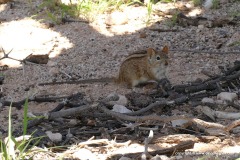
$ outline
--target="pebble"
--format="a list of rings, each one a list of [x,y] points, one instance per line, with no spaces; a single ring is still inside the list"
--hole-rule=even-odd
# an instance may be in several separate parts
[[[204,29],[204,25],[198,25],[199,30],[200,29]]]
[[[52,142],[61,142],[62,140],[62,135],[59,133],[52,133],[51,131],[47,131],[45,132],[46,134]]]
[[[84,160],[94,160],[98,159],[90,150],[83,148],[76,151],[76,152],[72,154],[73,158]]]
[[[237,94],[235,93],[226,92],[222,92],[217,95],[217,99],[219,99],[223,101],[226,101],[233,102],[233,100],[237,99]]]
[[[170,160],[170,158],[165,155],[157,155],[152,158],[150,159],[153,160]]]
[[[120,113],[131,113],[132,111],[126,108],[126,107],[121,105],[115,104],[113,107],[112,111]]]
[[[206,97],[202,99],[202,103],[214,103],[214,100],[211,98]]]
[[[118,160],[133,160],[130,158],[126,157],[122,157]]]
[[[69,125],[77,125],[78,123],[76,119],[72,119],[69,121]]]
[[[121,95],[116,95],[120,98],[116,101],[112,100],[114,101],[109,101],[109,104],[115,105],[119,105],[126,106],[128,102],[128,100],[125,96]],[[109,96],[108,95],[108,97],[109,97]]]
[[[229,48],[229,46],[237,45],[238,44],[239,46],[240,40],[240,31],[237,31],[237,33],[236,31],[228,41],[226,44]]]
[[[172,122],[171,120],[172,124],[173,127],[177,127],[182,126],[180,127],[184,126],[184,124],[188,123],[188,121],[183,119],[178,119],[180,120],[172,120]]]

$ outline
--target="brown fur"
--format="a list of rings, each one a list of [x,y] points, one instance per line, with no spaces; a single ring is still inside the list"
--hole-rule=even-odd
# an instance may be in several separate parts
[[[165,77],[165,73],[167,69],[168,63],[168,55],[167,57],[168,52],[168,48],[169,47],[165,46],[162,51],[155,51],[154,49],[150,48],[148,49],[146,53],[137,54],[133,54],[127,57],[120,67],[118,78],[116,78],[115,82],[119,84],[125,84],[129,87],[133,87],[141,83],[144,83],[150,80],[155,80],[157,81]],[[161,58],[158,61],[157,58]]]

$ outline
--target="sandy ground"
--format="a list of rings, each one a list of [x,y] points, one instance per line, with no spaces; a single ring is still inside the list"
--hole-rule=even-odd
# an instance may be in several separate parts
[[[239,54],[217,54],[219,52],[234,51],[240,51],[239,46],[227,46],[227,42],[232,38],[233,34],[239,31],[239,25],[235,26],[226,25],[222,27],[210,28],[199,26],[180,27],[176,25],[172,28],[179,30],[176,32],[158,32],[149,30],[149,28],[158,28],[169,29],[168,20],[168,16],[164,17],[153,15],[153,21],[156,22],[149,26],[146,26],[146,8],[130,6],[125,8],[122,13],[126,18],[126,24],[106,25],[107,14],[100,15],[92,22],[88,24],[79,22],[67,23],[55,26],[51,28],[45,23],[41,23],[40,19],[31,18],[33,11],[26,0],[20,0],[15,3],[11,10],[9,4],[4,4],[0,5],[0,19],[6,19],[0,25],[0,46],[7,52],[13,49],[9,56],[21,60],[31,54],[50,54],[50,59],[47,65],[43,65],[29,64],[23,65],[14,60],[4,59],[0,61],[1,65],[7,64],[9,69],[1,72],[5,77],[4,83],[1,87],[1,91],[3,95],[2,100],[18,101],[28,96],[41,95],[49,95],[60,96],[69,95],[73,93],[81,92],[85,93],[87,99],[92,100],[96,100],[100,97],[104,97],[113,92],[124,94],[132,91],[128,89],[119,87],[113,84],[98,84],[70,85],[66,84],[53,86],[38,86],[37,83],[57,81],[62,81],[74,79],[83,79],[109,77],[116,76],[121,62],[130,53],[150,47],[161,49],[166,44],[172,49],[176,50],[181,49],[214,51],[216,54],[203,53],[170,52],[170,65],[168,75],[169,80],[173,84],[180,84],[195,80],[198,78],[208,78],[202,74],[202,70],[206,70],[212,73],[219,73],[219,66],[231,65],[236,60],[240,60]],[[198,13],[206,17],[226,16],[235,11],[239,11],[240,6],[240,2],[221,4],[221,9],[215,10],[204,11],[200,8],[194,8],[189,15],[195,15]],[[41,103],[41,104],[29,102],[29,110],[32,112],[46,112],[56,107],[56,103]],[[8,106],[0,109],[0,120],[1,128],[0,133],[6,134]],[[18,126],[22,121],[22,117],[23,111],[13,108],[13,115],[17,115],[13,125]],[[34,8],[39,5],[41,1],[33,1]],[[146,37],[140,38],[142,33],[146,34]],[[217,49],[218,44],[222,44],[221,48]],[[156,5],[156,8],[164,7],[160,5]],[[34,87],[27,87],[34,84]],[[185,2],[191,6],[191,3]],[[138,89],[140,93],[142,89]]]

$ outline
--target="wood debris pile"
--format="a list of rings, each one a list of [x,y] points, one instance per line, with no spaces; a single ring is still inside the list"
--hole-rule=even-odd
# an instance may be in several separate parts
[[[218,138],[225,139],[232,139],[228,136],[239,133],[238,125],[240,124],[240,114],[236,112],[240,109],[240,105],[238,99],[240,84],[239,75],[240,77],[240,62],[236,61],[233,67],[223,69],[221,74],[217,75],[213,75],[206,73],[210,78],[203,80],[199,80],[186,84],[173,86],[166,80],[161,81],[161,87],[147,94],[133,92],[124,96],[116,94],[112,94],[105,98],[101,98],[96,102],[90,102],[84,99],[84,93],[79,93],[63,97],[37,96],[27,99],[33,101],[40,103],[45,102],[59,102],[56,108],[46,114],[36,114],[41,118],[35,118],[28,123],[29,133],[36,131],[33,136],[47,136],[41,141],[41,145],[52,146],[79,143],[78,148],[88,148],[92,152],[105,153],[109,159],[119,159],[123,154],[113,151],[123,147],[127,148],[131,143],[138,142],[144,146],[146,150],[133,153],[131,151],[124,153],[124,156],[136,159],[142,156],[151,157],[158,155],[173,155],[178,152],[183,152],[187,149],[193,148],[195,142],[206,142],[210,143]],[[157,145],[164,142],[174,146],[166,148],[160,148],[153,150],[148,150],[148,145]],[[172,110],[179,107],[182,108],[186,107],[191,110],[191,113],[181,112],[172,114]],[[21,109],[26,99],[17,102],[13,102],[12,106]],[[1,99],[2,106],[8,106],[11,102]],[[217,110],[224,110],[231,107],[234,112],[226,112]],[[219,118],[227,120],[218,124]],[[177,135],[173,138],[169,138],[171,135]],[[89,138],[96,137],[96,141]],[[63,152],[65,149],[61,150],[64,154],[70,151]]]

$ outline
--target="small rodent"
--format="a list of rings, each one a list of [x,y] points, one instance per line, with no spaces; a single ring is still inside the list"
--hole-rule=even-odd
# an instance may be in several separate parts
[[[168,50],[169,50],[167,46],[164,46],[162,50],[163,51],[157,51],[152,48],[148,48],[146,52],[144,53],[133,54],[128,56],[123,62],[120,67],[119,74],[115,81],[120,84],[125,84],[129,87],[134,87],[138,85],[139,84],[147,82],[151,80],[155,80],[158,81],[161,79],[166,78],[166,73],[168,66]]]
[[[86,83],[107,82],[114,82],[118,84],[128,85],[126,86],[129,87],[134,87],[142,83],[149,82],[147,81],[153,80],[158,81],[164,78],[166,78],[166,73],[168,66],[169,61],[168,63],[169,58],[168,57],[168,53],[169,49],[168,46],[164,46],[162,50],[163,51],[157,51],[152,48],[149,48],[145,51],[134,53],[128,56],[122,63],[120,67],[118,76],[115,78],[107,78],[93,79],[89,79],[74,81],[57,82],[43,83],[38,84],[40,85],[44,85],[65,84],[82,84]]]

